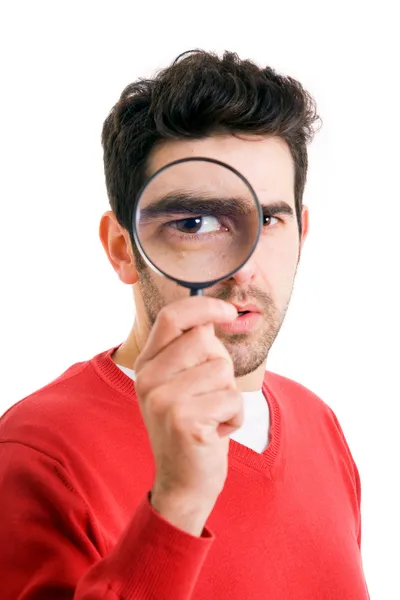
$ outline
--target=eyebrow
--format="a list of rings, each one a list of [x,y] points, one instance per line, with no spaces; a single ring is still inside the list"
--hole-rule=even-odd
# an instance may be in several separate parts
[[[227,216],[244,216],[248,214],[252,211],[252,207],[248,207],[248,199],[244,199],[239,197],[221,198],[214,198],[195,194],[174,192],[166,195],[140,210],[140,219],[145,221],[152,218],[174,214],[189,214],[204,215],[215,214]],[[293,217],[294,213],[293,208],[287,203],[283,201],[279,201],[260,206],[264,216],[273,216],[277,214],[286,214]]]
[[[278,201],[270,203],[261,205],[262,211],[265,216],[273,216],[277,214],[285,214],[291,217],[294,217],[294,209],[287,202],[283,201]]]

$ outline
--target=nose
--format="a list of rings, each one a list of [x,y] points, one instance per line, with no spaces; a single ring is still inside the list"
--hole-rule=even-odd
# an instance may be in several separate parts
[[[255,263],[252,257],[230,278],[238,284],[242,284],[250,282],[254,278],[255,274]]]

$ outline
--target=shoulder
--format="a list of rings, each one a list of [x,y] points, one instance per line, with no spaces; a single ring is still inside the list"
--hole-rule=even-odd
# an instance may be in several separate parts
[[[16,442],[51,455],[56,454],[63,439],[67,440],[68,432],[72,432],[79,420],[79,416],[82,406],[82,398],[84,394],[88,395],[88,388],[92,379],[97,377],[90,360],[71,365],[68,369],[55,379],[10,407],[0,418],[0,442]]]
[[[264,385],[279,399],[294,410],[299,409],[306,413],[309,411],[323,415],[331,415],[332,410],[324,400],[311,390],[297,381],[270,371],[265,371]]]
[[[306,426],[308,431],[316,431],[320,433],[324,439],[331,441],[333,448],[345,458],[351,466],[352,470],[356,468],[353,456],[338,418],[333,409],[319,396],[311,390],[303,385],[291,379],[270,371],[266,371],[264,381],[266,388],[273,394],[281,409],[289,419],[294,417],[297,423],[301,423]]]

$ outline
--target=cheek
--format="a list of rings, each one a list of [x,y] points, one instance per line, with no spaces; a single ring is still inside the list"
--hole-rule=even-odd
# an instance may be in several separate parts
[[[277,302],[282,301],[284,302],[292,290],[293,282],[297,267],[299,247],[299,241],[292,236],[282,237],[278,240],[271,237],[261,240],[255,254],[258,274]]]
[[[164,300],[166,304],[170,303],[189,296],[190,292],[189,289],[185,288],[166,278],[158,275],[154,273],[154,282],[160,294]]]

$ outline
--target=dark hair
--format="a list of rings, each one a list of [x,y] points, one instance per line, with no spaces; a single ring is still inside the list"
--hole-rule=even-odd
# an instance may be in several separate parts
[[[295,201],[297,218],[301,234],[301,210],[308,165],[307,146],[314,136],[314,124],[319,121],[314,100],[295,79],[281,75],[269,67],[260,68],[249,60],[241,60],[236,53],[225,52],[221,58],[213,53],[197,50],[179,56],[172,65],[161,71],[152,79],[141,79],[126,87],[104,123],[102,134],[106,186],[111,207],[121,225],[131,232],[132,210],[134,199],[147,177],[147,159],[157,143],[166,140],[192,138],[198,139],[220,133],[247,133],[276,136],[281,138],[287,143],[293,158],[295,169]]]

